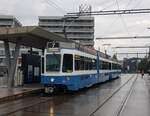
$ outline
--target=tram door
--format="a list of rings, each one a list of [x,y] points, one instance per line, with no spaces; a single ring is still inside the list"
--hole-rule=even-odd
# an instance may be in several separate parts
[[[40,83],[41,73],[40,67],[41,63],[41,57],[39,55],[33,54],[22,54],[22,64],[23,76],[24,84],[36,83]]]

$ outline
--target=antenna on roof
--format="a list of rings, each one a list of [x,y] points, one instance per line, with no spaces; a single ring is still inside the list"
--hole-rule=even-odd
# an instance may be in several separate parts
[[[79,15],[87,12],[90,13],[92,12],[92,6],[90,5],[85,4],[81,4],[79,7]]]

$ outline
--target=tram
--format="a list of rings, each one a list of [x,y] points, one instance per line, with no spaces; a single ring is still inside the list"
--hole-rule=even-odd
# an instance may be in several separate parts
[[[92,49],[86,48],[78,44],[73,43],[69,43],[71,44],[60,42],[62,43],[58,43],[52,44],[54,43],[49,43],[47,48],[42,59],[42,66],[41,83],[44,85],[46,94],[47,93],[51,93],[56,90],[65,90],[76,91],[83,88],[87,87],[91,87],[92,85],[110,80],[115,78],[120,77],[121,71],[121,67],[120,63],[115,60],[113,60],[107,55],[98,51]]]

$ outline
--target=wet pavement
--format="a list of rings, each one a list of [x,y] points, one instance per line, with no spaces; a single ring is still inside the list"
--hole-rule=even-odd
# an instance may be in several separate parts
[[[102,104],[105,99],[109,97],[112,93],[124,83],[132,77],[131,81],[129,81],[127,85],[126,85],[106,103],[99,109],[95,112],[94,116],[115,116],[117,111],[121,104],[122,100],[129,90],[132,83],[136,75],[132,75],[126,74],[128,75],[122,75],[122,77],[109,82],[105,83],[99,85],[76,93],[46,97],[40,97],[38,98],[36,97],[14,101],[11,106],[12,107],[8,106],[6,110],[5,106],[7,104],[0,105],[0,114],[1,116],[3,111],[11,113],[8,115],[11,116],[90,116],[92,112],[93,112]],[[147,79],[143,80],[140,78],[138,79],[137,80],[137,84],[135,84],[135,94],[131,95],[132,99],[128,102],[132,104],[128,104],[128,106],[127,104],[122,113],[123,116],[127,116],[135,112],[128,112],[128,107],[129,109],[133,108],[134,110],[133,104],[137,104],[134,102],[140,94],[141,91],[147,91],[146,94],[147,92],[146,97],[147,101],[144,101],[142,103],[147,108],[144,108],[146,113],[146,109],[150,108],[148,96],[149,96],[148,88],[150,87],[148,81],[147,83]],[[142,86],[142,88],[144,83],[145,88],[139,89],[138,88]],[[139,97],[138,101],[140,101],[142,97]],[[141,95],[145,96],[145,93]],[[148,111],[146,114],[150,114]],[[144,116],[149,116],[147,115],[141,115]],[[145,105],[145,102],[148,104]]]
[[[126,104],[126,106],[125,106],[123,111],[122,112],[122,116],[150,116],[150,76],[146,75],[142,79],[140,75],[135,84],[135,86],[129,99]]]
[[[130,91],[132,85],[136,78],[136,76],[134,76],[131,81],[130,81],[124,86],[110,99],[103,105],[104,106],[98,109],[100,110],[96,110],[98,111],[94,113],[94,116],[118,116],[118,114],[126,97],[127,96],[129,91]]]
[[[28,85],[24,85],[24,86],[17,87],[10,89],[6,86],[0,86],[0,103],[3,102],[5,102],[17,99],[18,98],[25,95],[27,96],[28,94],[40,91],[43,89],[43,88],[44,87],[39,84],[31,84],[33,85],[29,84]]]
[[[28,91],[36,90],[39,89],[44,88],[39,84],[27,84],[29,85],[19,86],[21,87],[16,87],[12,89],[8,89],[8,87],[6,86],[1,86],[0,89],[0,98],[10,96],[21,93]]]

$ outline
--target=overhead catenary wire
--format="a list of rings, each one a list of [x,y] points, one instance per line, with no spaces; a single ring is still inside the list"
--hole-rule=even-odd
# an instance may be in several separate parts
[[[137,14],[150,13],[150,9],[130,9],[126,10],[102,10],[104,11],[101,10],[99,11],[85,12],[79,15],[81,16],[96,15],[112,15],[125,14],[123,15],[128,14]],[[72,13],[67,13],[68,16],[78,16],[79,14],[79,12],[76,12]]]
[[[119,15],[120,17],[124,27],[127,32],[128,36],[129,35],[129,31],[127,27],[127,25],[124,19],[120,13]],[[115,0],[118,8],[118,10],[120,10],[118,0]]]
[[[103,34],[104,36],[106,33],[110,33],[109,32],[113,27],[113,26],[115,23],[119,18],[118,16],[117,18],[113,19],[111,23],[107,26],[107,28]]]
[[[122,36],[118,37],[120,36],[112,37],[98,37],[95,39],[100,39],[104,40],[111,39],[150,39],[150,36],[146,36],[142,35],[144,36],[140,35],[142,36]]]
[[[68,12],[67,11],[60,7],[56,4],[54,4],[56,3],[50,0],[44,0],[45,2],[46,3],[50,6],[54,7],[56,9],[64,14]]]
[[[129,52],[131,53],[115,53],[118,55],[122,55],[133,54],[133,55],[136,54],[148,54],[144,52],[131,52],[133,53]]]
[[[57,2],[57,5],[54,1],[50,0],[47,0],[49,1],[61,10],[65,12],[66,14],[67,12],[67,10],[66,10],[60,6],[59,6]]]
[[[113,6],[114,2],[113,1],[109,2],[106,2],[110,0],[105,1],[107,0],[104,0],[102,1],[97,5],[102,6],[107,5],[100,10],[104,10]],[[89,0],[85,0],[85,3],[88,4],[90,3],[86,2]],[[108,6],[108,4],[109,4],[109,5]]]
[[[121,49],[128,48],[132,48],[130,49],[135,48],[145,48],[143,49],[148,48],[150,48],[150,46],[119,46],[115,47],[111,47],[117,49],[123,48]]]
[[[104,34],[107,32],[109,32],[107,31],[111,29],[113,24],[118,20],[118,16],[116,19],[115,17],[115,21],[114,19],[108,27]],[[108,8],[113,6],[113,4],[115,4],[112,0],[110,5],[109,3],[109,6],[105,7],[102,9],[100,10],[104,10]],[[104,1],[103,0],[103,2],[104,2]],[[106,2],[106,1],[105,0],[105,2]]]
[[[61,0],[55,0],[55,4],[57,5],[67,13],[68,10],[67,7],[64,7],[64,2]],[[53,0],[51,0],[51,1],[52,1]]]

